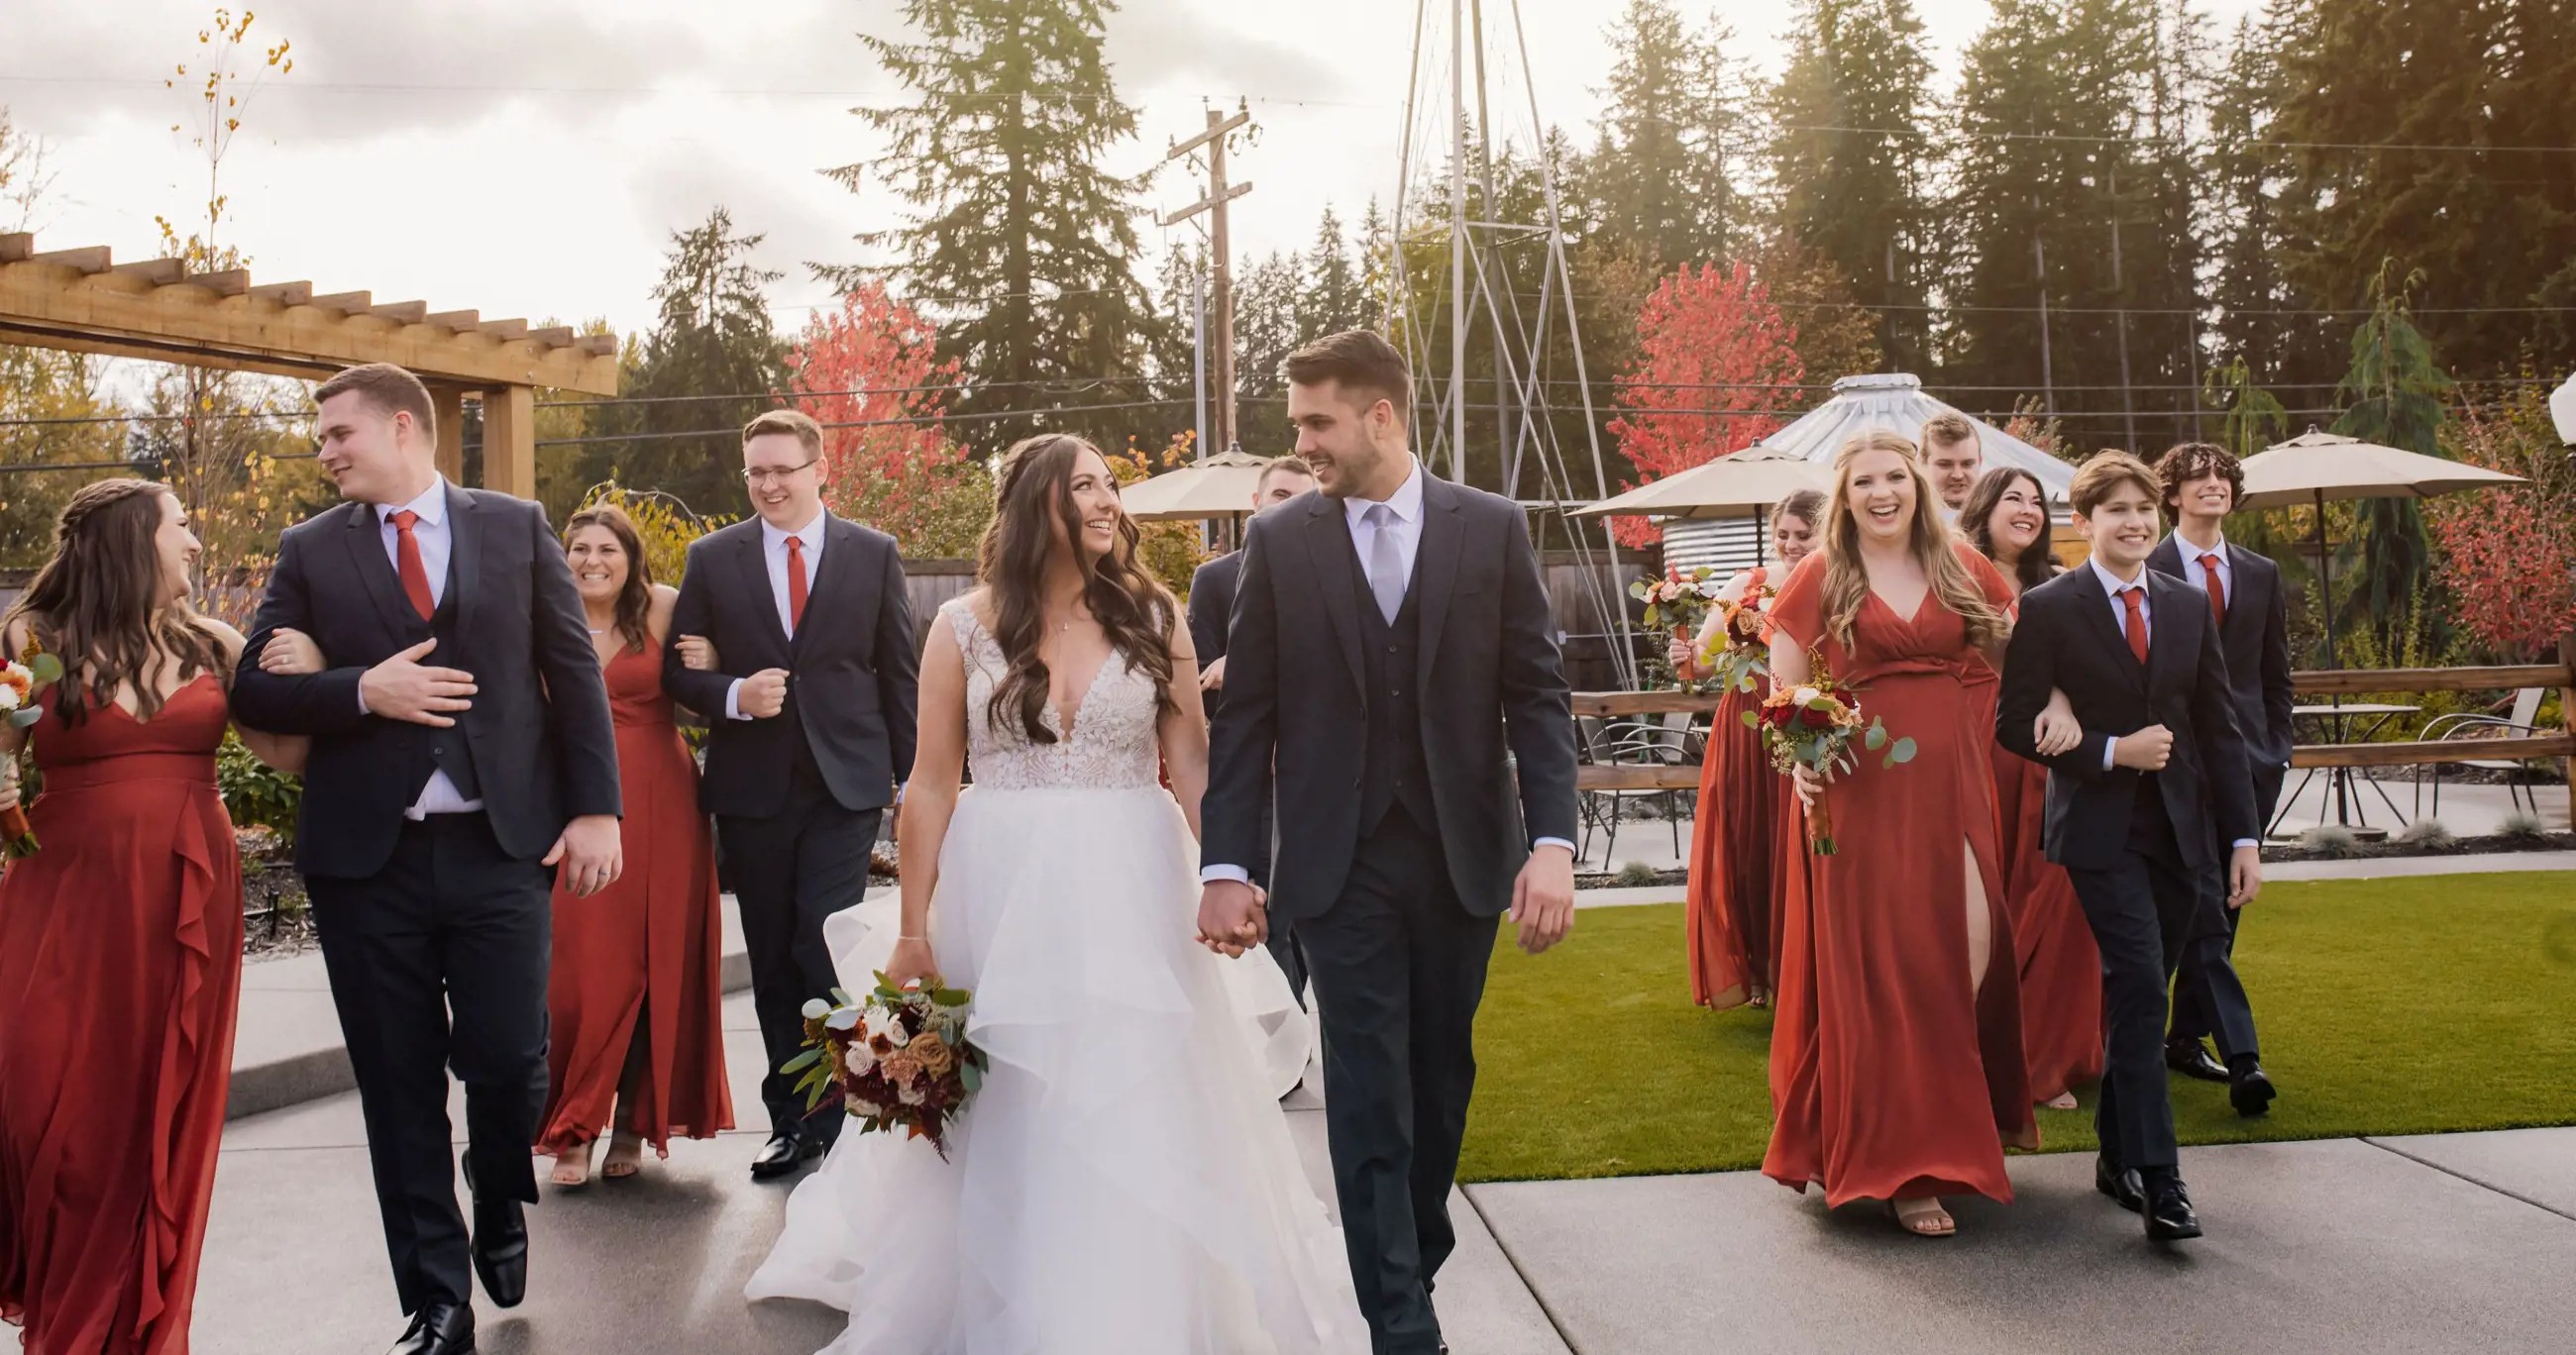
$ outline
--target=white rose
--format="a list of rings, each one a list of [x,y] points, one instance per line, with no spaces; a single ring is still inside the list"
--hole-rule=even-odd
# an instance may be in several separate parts
[[[1802,706],[1812,702],[1818,698],[1821,694],[1815,686],[1801,686],[1793,691],[1793,701]]]
[[[10,686],[0,685],[0,712],[13,711],[19,707],[20,703],[16,689]]]
[[[876,1060],[872,1050],[866,1043],[853,1043],[845,1056],[845,1065],[849,1073],[854,1076],[863,1076],[875,1066]]]
[[[882,1034],[893,1047],[900,1048],[908,1044],[911,1037],[906,1031],[900,1021],[889,1016],[877,1033]]]
[[[928,1099],[925,1090],[916,1082],[906,1084],[898,1089],[898,1098],[901,1103],[908,1106],[919,1106]]]

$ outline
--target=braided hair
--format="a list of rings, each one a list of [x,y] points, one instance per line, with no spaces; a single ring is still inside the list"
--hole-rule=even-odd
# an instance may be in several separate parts
[[[64,661],[65,675],[56,690],[59,718],[76,724],[93,705],[112,702],[121,687],[133,686],[138,717],[149,720],[163,704],[157,681],[175,664],[178,685],[221,666],[214,637],[198,623],[185,597],[171,599],[156,539],[173,496],[165,484],[133,478],[112,478],[89,484],[75,493],[58,518],[53,553],[8,613],[3,628],[25,621],[29,637]]]

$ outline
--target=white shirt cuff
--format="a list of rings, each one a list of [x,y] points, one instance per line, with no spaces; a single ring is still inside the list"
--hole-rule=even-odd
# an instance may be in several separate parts
[[[2117,736],[2106,738],[2103,759],[2103,770],[2107,772],[2115,769]]]
[[[1246,884],[1251,883],[1248,871],[1244,867],[1224,864],[1211,864],[1203,867],[1200,876],[1202,883],[1212,883],[1220,881],[1229,881]]]
[[[373,715],[368,707],[362,683],[357,690],[357,704],[361,715]]]
[[[1576,854],[1575,844],[1565,839],[1553,837],[1539,837],[1533,841],[1533,848],[1549,846],[1563,847],[1571,856]]]
[[[725,715],[728,720],[745,721],[754,718],[741,712],[737,701],[744,679],[736,679],[729,685],[725,700]]]
[[[2231,843],[2231,850],[2252,846],[2259,849],[2260,843],[2255,839],[2240,839]]]

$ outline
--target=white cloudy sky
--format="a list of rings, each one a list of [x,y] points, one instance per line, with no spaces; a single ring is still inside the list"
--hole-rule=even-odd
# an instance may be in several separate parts
[[[254,275],[504,316],[609,319],[622,333],[650,322],[651,287],[668,234],[724,203],[744,228],[768,233],[762,261],[788,274],[772,291],[785,325],[825,298],[802,263],[856,258],[849,235],[890,219],[890,201],[847,193],[815,170],[869,157],[872,137],[847,106],[901,97],[854,34],[899,32],[899,0],[257,0],[253,40],[292,39],[297,66],[256,93],[224,171],[236,219],[228,237],[251,254]],[[1203,101],[1250,96],[1261,139],[1234,162],[1256,191],[1235,205],[1238,251],[1301,246],[1326,200],[1355,216],[1366,197],[1394,192],[1414,6],[1390,0],[1126,0],[1107,37],[1122,95],[1141,109],[1142,134],[1112,157],[1121,173],[1151,168],[1168,139],[1199,127]],[[0,0],[0,103],[50,144],[56,178],[34,221],[41,246],[111,244],[122,259],[152,254],[155,214],[191,209],[202,197],[202,161],[169,128],[190,110],[161,79],[193,54],[212,0]],[[1610,60],[1600,29],[1615,0],[1521,0],[1541,115],[1574,129],[1589,121]],[[1757,66],[1777,69],[1788,0],[1717,0],[1682,8],[1723,17]],[[1946,64],[1987,18],[1986,0],[1916,0]],[[1489,67],[1523,127],[1529,119],[1499,0],[1489,0]],[[1198,195],[1178,168],[1154,181],[1157,208],[1184,206]],[[1445,5],[1433,0],[1439,81],[1446,81]],[[2229,23],[2253,0],[2209,0]]]

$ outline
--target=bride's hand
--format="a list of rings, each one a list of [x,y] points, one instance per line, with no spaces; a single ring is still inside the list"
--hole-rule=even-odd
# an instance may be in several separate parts
[[[1802,763],[1794,766],[1792,774],[1795,792],[1803,807],[1812,807],[1824,787],[1825,781],[1810,767]]]
[[[886,966],[885,976],[894,987],[899,988],[912,981],[919,980],[925,988],[938,986],[941,977],[929,941],[908,939],[899,940]]]

